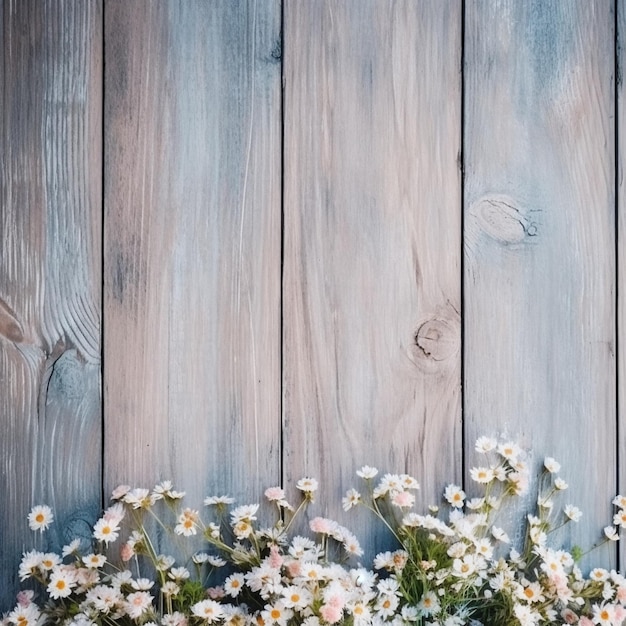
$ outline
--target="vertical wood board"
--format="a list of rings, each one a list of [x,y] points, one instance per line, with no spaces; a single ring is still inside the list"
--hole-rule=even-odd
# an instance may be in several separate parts
[[[465,81],[465,271],[464,346],[465,350],[464,421],[468,445],[472,446],[477,436],[503,434],[533,449],[532,470],[539,468],[546,454],[562,463],[562,475],[572,488],[556,502],[559,508],[570,501],[585,511],[580,525],[569,524],[562,540],[588,547],[601,537],[603,526],[610,522],[610,501],[615,489],[616,456],[615,373],[615,285],[613,64],[614,18],[611,1],[557,3],[501,1],[479,1],[466,4]],[[468,453],[469,466],[477,460],[470,446]],[[609,559],[608,549],[593,559]]]
[[[626,64],[626,6],[623,0],[616,0],[617,19],[616,48],[616,70],[617,108],[616,112],[617,154],[616,182],[617,196],[617,289],[617,374],[617,429],[618,487],[617,491],[622,495],[626,490],[626,322],[626,212],[626,203],[624,175],[626,152],[626,117],[624,85],[623,81]],[[619,545],[619,564],[622,571],[626,570],[626,548],[623,541]]]
[[[159,479],[171,479],[189,493],[189,505],[200,506],[202,497],[223,490],[245,500],[279,479],[280,439],[280,127],[280,6],[276,1],[157,3],[106,1],[105,205],[104,400],[106,424],[105,483],[108,490],[123,481],[150,488]]]
[[[0,1],[0,133],[0,418],[3,427],[0,442],[0,610],[14,607],[17,584],[17,569],[22,551],[34,547],[59,551],[72,535],[87,536],[100,508],[101,477],[100,336],[101,277],[102,59],[102,3],[6,1]],[[29,530],[26,517],[33,504],[49,504],[55,511],[56,521],[42,539]]]
[[[460,106],[461,2],[377,2],[362,1],[289,2],[285,3],[284,328],[283,406],[285,475],[289,485],[305,474],[319,478],[328,511],[356,530],[374,529],[379,538],[384,532],[372,520],[341,516],[339,499],[350,486],[360,486],[354,471],[365,464],[377,466],[382,472],[410,472],[422,483],[422,503],[438,499],[443,485],[461,474],[460,387],[460,175],[458,161],[461,131]]]

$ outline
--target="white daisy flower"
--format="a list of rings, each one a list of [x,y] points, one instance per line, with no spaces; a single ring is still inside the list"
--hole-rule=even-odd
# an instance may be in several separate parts
[[[444,492],[444,496],[447,501],[454,507],[459,508],[463,506],[465,499],[466,495],[464,491],[458,486],[453,484],[449,484],[446,488]]]
[[[259,504],[251,504],[247,505],[242,505],[234,509],[230,512],[231,522],[232,524],[236,524],[241,521],[245,521],[249,522],[257,519],[256,514],[259,508]]]
[[[616,513],[613,518],[613,523],[622,527],[622,528],[626,528],[626,510],[621,509],[618,513]]]
[[[428,617],[437,613],[440,608],[440,604],[438,599],[436,595],[433,591],[427,591],[423,596],[417,606],[418,609],[423,616]]]
[[[51,571],[55,567],[61,563],[61,558],[57,554],[53,553],[46,553],[41,555],[39,566],[40,570],[47,571]]]
[[[296,484],[296,488],[304,492],[309,493],[315,492],[318,488],[319,485],[317,480],[313,478],[307,477],[302,477]]]
[[[612,504],[613,504],[621,508],[626,508],[626,496],[622,495],[616,495],[616,497],[612,500]]]
[[[79,550],[82,541],[78,538],[79,539],[74,539],[68,544],[62,547],[62,553],[61,553],[63,557],[71,555],[75,553]]]
[[[546,457],[544,460],[544,466],[547,471],[551,473],[557,473],[561,470],[561,466],[553,457]]]
[[[153,587],[154,581],[147,578],[139,578],[130,582],[131,586],[134,590],[139,591],[146,591]]]
[[[286,626],[288,621],[293,615],[293,611],[285,606],[283,602],[279,600],[271,604],[267,604],[261,613],[261,617],[264,624],[275,624],[278,626]]]
[[[229,505],[234,503],[235,499],[229,496],[224,495],[220,496],[212,496],[205,498],[203,502],[205,506],[224,505]]]
[[[107,544],[117,539],[119,535],[119,522],[106,520],[106,517],[103,517],[94,524],[93,537],[99,541],[103,541]]]
[[[149,509],[155,503],[157,499],[148,489],[142,488],[135,488],[126,493],[121,499],[128,504],[134,509]]]
[[[356,506],[361,500],[361,494],[355,489],[352,488],[347,491],[345,496],[342,499],[342,506],[345,512]]]
[[[125,609],[128,616],[132,619],[138,619],[152,607],[153,596],[146,591],[135,591],[127,596],[125,604]]]
[[[180,514],[177,519],[177,523],[174,528],[174,532],[178,535],[181,535],[189,537],[197,534],[197,528],[199,517],[198,511],[193,510],[189,508],[185,508]]]
[[[180,567],[172,568],[168,574],[171,579],[177,581],[185,580],[190,578],[190,573],[188,569],[182,566]]]
[[[96,569],[102,567],[106,563],[107,559],[105,555],[91,553],[81,558],[83,562],[87,568],[91,568]]]
[[[506,532],[502,529],[498,527],[493,526],[491,530],[492,536],[498,541],[505,543],[510,543],[510,539]]]
[[[67,597],[72,593],[72,589],[76,586],[76,580],[73,570],[63,567],[57,567],[52,571],[47,588],[47,591],[51,599],[58,599]]]
[[[500,455],[506,459],[511,462],[515,462],[522,453],[522,451],[518,444],[511,442],[507,442],[502,444],[498,445],[497,450]]]
[[[566,517],[575,522],[577,522],[581,519],[582,515],[582,511],[577,507],[571,504],[567,504],[564,508],[563,512],[566,516]]]
[[[368,480],[374,478],[378,474],[378,470],[376,468],[365,465],[361,469],[356,472],[357,475],[362,478]]]
[[[480,453],[487,453],[495,449],[497,445],[496,439],[484,436],[482,436],[477,439],[475,446],[475,450]]]
[[[177,595],[180,591],[180,587],[173,581],[168,581],[163,584],[161,588],[161,592],[164,596],[169,597]]]
[[[53,513],[50,507],[46,505],[37,505],[33,507],[28,515],[28,522],[31,530],[42,532],[48,528],[54,519]]]
[[[284,588],[281,592],[283,605],[286,607],[291,609],[302,610],[311,604],[313,600],[313,594],[308,589],[295,585],[291,585]]]
[[[8,622],[20,626],[36,626],[39,622],[41,615],[40,611],[34,602],[26,606],[19,605],[12,611],[8,614]]]
[[[244,586],[244,575],[240,573],[234,573],[226,578],[224,583],[224,587],[225,593],[232,597],[237,597],[241,592]]]
[[[480,484],[487,484],[491,482],[494,478],[494,474],[492,468],[482,467],[476,467],[470,469],[470,475],[472,479],[476,482]]]

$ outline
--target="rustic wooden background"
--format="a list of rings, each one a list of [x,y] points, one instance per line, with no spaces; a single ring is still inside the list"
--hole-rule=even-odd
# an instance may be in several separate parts
[[[622,47],[626,24],[624,0],[185,0],[0,0],[1,108],[0,165],[0,610],[12,605],[20,552],[33,546],[57,548],[74,533],[86,534],[113,486],[122,481],[147,486],[169,477],[198,505],[204,495],[227,492],[244,502],[259,499],[262,488],[313,474],[324,489],[316,513],[337,516],[375,548],[372,520],[340,514],[339,499],[362,463],[413,474],[422,482],[421,504],[431,503],[449,481],[461,481],[474,461],[473,442],[480,434],[507,434],[533,450],[535,465],[548,453],[562,462],[571,501],[584,509],[584,520],[568,539],[590,545],[611,518],[610,502],[626,472],[626,441],[618,420],[625,388],[624,225]],[[56,508],[57,521],[47,543],[35,539],[24,520],[31,505],[44,502]],[[606,548],[598,557],[615,566],[618,557]]]

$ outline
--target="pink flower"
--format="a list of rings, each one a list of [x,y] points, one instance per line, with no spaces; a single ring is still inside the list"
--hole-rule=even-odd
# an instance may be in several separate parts
[[[224,588],[219,586],[215,587],[211,587],[207,588],[206,592],[208,597],[213,600],[217,600],[223,598],[225,594]]]
[[[23,590],[17,593],[17,604],[22,607],[28,607],[31,603],[34,596],[34,591],[30,590]]]
[[[402,508],[414,506],[413,505],[415,501],[415,497],[410,493],[406,491],[401,491],[395,493],[392,497],[392,503],[396,506]]]
[[[112,491],[111,499],[115,500],[119,500],[125,496],[132,488],[128,485],[119,485]]]
[[[320,607],[320,614],[324,620],[328,623],[332,624],[337,622],[341,620],[343,611],[338,607],[331,604],[325,604]]]
[[[340,595],[336,594],[331,596],[327,599],[327,606],[331,606],[336,608],[342,610],[345,604],[345,601]]]
[[[578,622],[579,626],[594,626],[594,622],[586,616],[582,616]]]
[[[316,517],[310,521],[310,527],[313,532],[323,534],[329,534],[334,531],[335,525],[331,520],[324,518],[320,517]]]
[[[271,487],[266,489],[264,493],[266,497],[269,501],[277,501],[285,499],[285,494],[283,489],[279,487]]]
[[[103,519],[117,524],[123,519],[125,514],[124,509],[122,504],[119,502],[106,509],[103,515]]]
[[[124,543],[120,548],[120,557],[123,562],[128,562],[135,554],[134,550],[128,543]]]
[[[291,578],[296,578],[294,577],[300,576],[302,568],[301,567],[301,563],[298,561],[293,561],[288,563],[286,567],[288,573]]]
[[[283,562],[283,558],[279,551],[279,547],[275,545],[271,545],[270,550],[269,563],[272,568],[278,569],[282,566]]]

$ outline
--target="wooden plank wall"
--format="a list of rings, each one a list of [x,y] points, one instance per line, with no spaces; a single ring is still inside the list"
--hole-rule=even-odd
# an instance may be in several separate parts
[[[72,531],[84,534],[111,488],[121,481],[147,485],[167,477],[188,491],[195,506],[208,493],[229,492],[241,501],[257,500],[263,487],[314,474],[325,490],[316,513],[339,516],[339,498],[363,463],[418,475],[425,505],[450,481],[462,481],[473,461],[473,440],[480,434],[508,434],[533,448],[537,465],[547,453],[562,461],[572,500],[586,513],[572,540],[590,544],[610,518],[609,501],[624,474],[626,453],[617,400],[625,397],[623,209],[623,88],[615,73],[624,53],[615,44],[626,31],[623,0],[532,2],[494,0],[316,0],[168,1],[130,0],[0,0],[1,80],[0,198],[0,612],[12,604],[20,552],[33,544],[24,520],[30,505],[45,501],[58,511],[48,548],[57,549]],[[366,519],[342,516],[373,547],[379,543]],[[600,558],[615,565],[608,548]]]
[[[22,549],[33,544],[33,535],[24,520],[33,503],[46,502],[57,510],[57,523],[49,536],[49,549],[60,549],[73,531],[85,537],[100,507],[102,427],[100,393],[101,249],[102,199],[102,4],[96,1],[84,3],[30,0],[0,3],[0,83],[1,87],[0,184],[0,411],[2,430],[0,445],[0,610],[8,609],[17,585],[17,566]]]
[[[461,140],[461,5],[457,2],[417,3],[352,0],[335,2],[292,2],[285,5],[285,175],[284,368],[284,467],[288,484],[308,472],[320,477],[334,506],[329,512],[338,515],[342,489],[358,484],[354,471],[366,463],[387,471],[407,472],[420,477],[425,503],[437,500],[443,480],[461,479],[460,376],[460,299],[461,233],[459,152]]]
[[[486,0],[467,4],[466,15],[464,143],[465,147],[464,224],[465,276],[464,322],[465,368],[464,420],[468,441],[485,431],[506,431],[534,449],[539,463],[545,455],[561,458],[571,488],[567,496],[584,510],[589,522],[577,528],[573,540],[581,542],[593,527],[600,529],[610,519],[607,505],[615,494],[616,442],[615,286],[614,95],[614,15],[611,2],[494,3]]]
[[[118,0],[106,3],[105,190],[104,323],[105,486],[110,487],[123,482],[149,484],[158,479],[174,479],[197,499],[189,505],[201,506],[201,495],[223,490],[250,498],[265,485],[280,482],[281,228],[281,124],[280,5],[276,2],[129,2]]]

